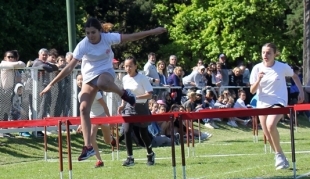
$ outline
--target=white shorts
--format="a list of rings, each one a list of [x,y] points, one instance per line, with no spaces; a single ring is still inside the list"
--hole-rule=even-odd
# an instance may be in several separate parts
[[[99,115],[90,115],[90,118],[99,117],[106,117],[106,115],[107,114],[103,113]],[[109,124],[105,123],[107,124],[103,124],[101,125],[108,126],[109,126]],[[96,124],[99,125],[101,124]]]

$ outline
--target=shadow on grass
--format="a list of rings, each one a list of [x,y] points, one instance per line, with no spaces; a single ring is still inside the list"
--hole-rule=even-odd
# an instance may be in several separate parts
[[[28,158],[37,160],[38,159],[42,159],[42,156],[40,157],[32,153],[25,152],[25,150],[29,150],[29,148],[34,148],[39,149],[40,147],[30,143],[29,142],[30,139],[28,139],[28,142],[18,138],[8,138],[3,142],[0,143],[4,144],[0,146],[0,153],[9,155],[13,156],[17,158]],[[10,163],[10,161],[4,161],[4,163]],[[19,145],[15,145],[16,143]],[[12,145],[13,143],[14,145]]]

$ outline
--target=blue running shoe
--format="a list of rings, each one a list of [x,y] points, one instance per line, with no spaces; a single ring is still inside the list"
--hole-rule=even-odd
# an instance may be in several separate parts
[[[93,147],[89,147],[83,146],[81,155],[78,157],[78,161],[86,160],[86,159],[90,158],[90,157],[95,155],[95,151],[94,151]]]

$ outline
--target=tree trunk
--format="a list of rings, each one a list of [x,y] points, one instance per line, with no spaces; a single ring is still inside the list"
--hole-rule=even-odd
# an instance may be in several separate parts
[[[310,0],[304,0],[304,21],[303,46],[303,84],[306,85],[307,85],[308,82],[310,77]],[[306,97],[308,97],[307,95]]]

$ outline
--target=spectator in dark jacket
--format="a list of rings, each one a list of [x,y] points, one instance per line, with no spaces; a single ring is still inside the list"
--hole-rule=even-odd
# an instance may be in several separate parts
[[[238,90],[240,89],[236,88],[237,85],[238,86],[242,87],[246,85],[245,84],[243,81],[243,76],[240,72],[240,71],[239,67],[235,67],[232,71],[232,73],[233,74],[229,75],[229,86],[235,86],[236,87],[235,88],[232,88],[228,91],[233,91],[236,96],[237,96],[238,92]]]
[[[38,91],[42,91],[50,82],[50,73],[54,71],[58,71],[58,67],[54,64],[47,62],[48,55],[49,56],[54,56],[53,58],[58,56],[57,51],[50,54],[48,50],[43,48],[39,50],[39,56],[34,62],[32,66],[33,67],[39,67],[43,68],[43,70],[39,70],[38,73]],[[42,119],[50,114],[51,106],[51,92],[49,91],[43,96],[42,97],[38,112],[37,119]],[[41,131],[37,131],[37,136],[43,136],[43,134]]]
[[[181,87],[183,86],[182,82],[183,72],[182,67],[178,66],[174,68],[174,70],[173,74],[168,77],[168,85],[173,86],[181,86]],[[183,89],[173,89],[172,88],[171,93],[175,95],[172,95],[174,100],[177,104],[181,104],[182,90]]]

